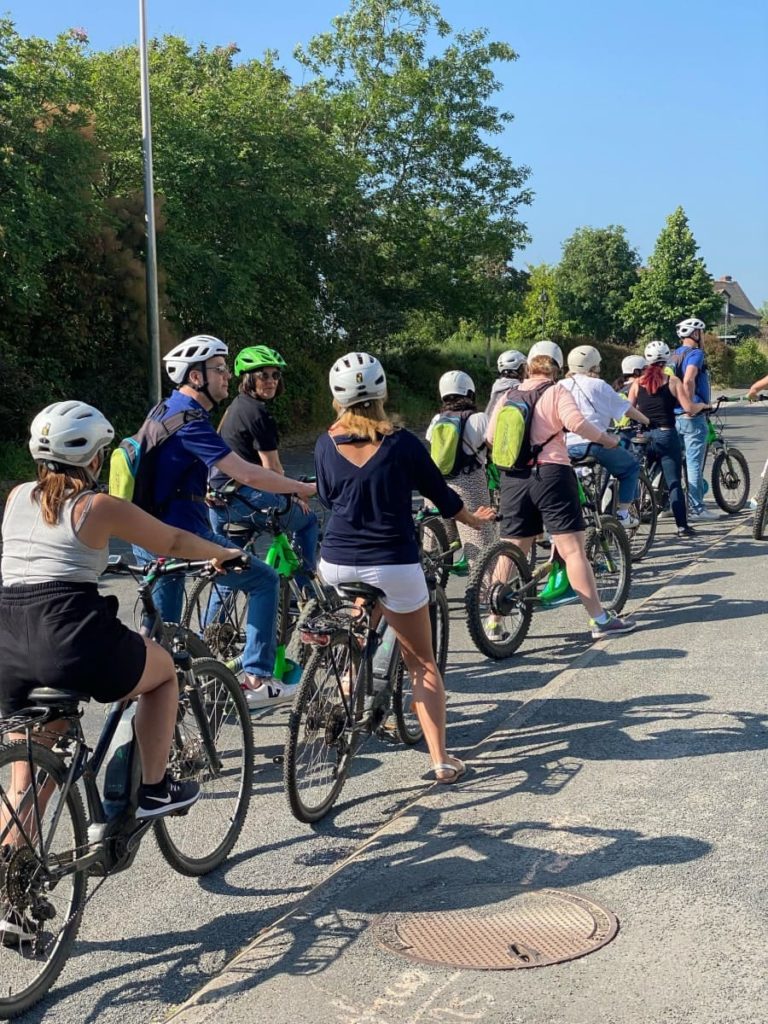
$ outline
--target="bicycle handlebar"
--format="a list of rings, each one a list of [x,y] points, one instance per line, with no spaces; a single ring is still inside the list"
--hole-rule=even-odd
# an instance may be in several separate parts
[[[196,572],[203,576],[215,576],[219,572],[213,565],[211,560],[170,560],[162,558],[142,565],[132,565],[126,562],[121,555],[109,556],[108,564],[105,570],[105,574],[115,574],[128,573],[132,575],[151,576],[159,576],[170,575],[183,572]],[[250,558],[244,554],[221,562],[221,568],[231,571],[240,572],[248,568],[250,564]]]

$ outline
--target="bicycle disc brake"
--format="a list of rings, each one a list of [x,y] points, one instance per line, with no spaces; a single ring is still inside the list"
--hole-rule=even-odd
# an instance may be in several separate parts
[[[518,596],[518,587],[512,583],[499,581],[492,584],[488,593],[488,605],[491,612],[496,615],[504,617],[509,615],[519,605],[520,599]]]

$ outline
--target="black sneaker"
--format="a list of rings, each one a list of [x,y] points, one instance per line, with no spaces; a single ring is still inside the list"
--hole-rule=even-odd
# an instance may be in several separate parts
[[[25,943],[34,942],[37,936],[37,924],[29,918],[25,914],[7,905],[5,911],[0,919],[0,945],[8,947],[18,947]]]
[[[677,533],[677,537],[681,539],[695,539],[698,535],[696,530],[689,526],[685,527],[678,528]]]
[[[167,815],[189,807],[197,801],[201,796],[199,784],[193,780],[177,781],[166,777],[166,786],[158,792],[157,787],[147,787],[142,784],[139,789],[138,804],[135,816],[137,820],[144,820]]]

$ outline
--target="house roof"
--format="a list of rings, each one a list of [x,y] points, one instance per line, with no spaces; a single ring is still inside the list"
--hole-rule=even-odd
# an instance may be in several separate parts
[[[760,314],[752,304],[739,284],[731,277],[726,275],[714,282],[714,288],[719,293],[728,292],[729,314],[733,317],[760,320]]]

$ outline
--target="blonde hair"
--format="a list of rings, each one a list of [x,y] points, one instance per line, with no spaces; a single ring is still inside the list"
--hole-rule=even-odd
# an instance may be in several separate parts
[[[544,355],[537,355],[528,364],[528,376],[544,376],[556,381],[560,375],[560,369],[557,363],[551,357]]]
[[[31,497],[41,505],[43,521],[50,526],[58,523],[64,503],[70,499],[93,487],[93,479],[85,467],[68,467],[64,470],[53,470],[43,463],[38,463],[38,482]]]
[[[337,413],[337,418],[335,426],[342,428],[342,432],[354,436],[366,439],[373,443],[377,442],[381,436],[389,436],[402,426],[399,417],[387,413],[385,409],[385,401],[381,399],[369,400],[346,408],[342,406],[334,398],[333,405]]]

